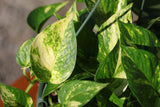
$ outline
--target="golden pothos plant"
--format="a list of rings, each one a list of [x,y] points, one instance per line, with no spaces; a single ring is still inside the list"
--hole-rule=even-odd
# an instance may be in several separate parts
[[[30,39],[23,44],[18,50],[16,58],[17,62],[23,69],[24,74],[27,79],[26,70],[29,67],[31,76],[35,76],[34,80],[29,80],[29,85],[25,92],[15,88],[0,83],[0,94],[4,104],[4,106],[8,107],[12,106],[17,107],[33,107],[33,102],[31,98],[27,93],[36,81],[40,81],[37,102],[37,107],[83,107],[142,107],[160,107],[160,29],[160,15],[158,12],[160,9],[160,1],[156,0],[74,0],[72,5],[63,17],[57,13],[68,3],[68,1],[52,4],[34,9],[27,17],[27,23],[37,34],[37,36]],[[57,21],[47,26],[46,28],[42,29],[45,22],[53,15],[57,17]],[[77,10],[76,6],[78,2],[87,4],[85,9]],[[133,22],[132,17],[132,11],[137,14],[139,18],[136,22]]]

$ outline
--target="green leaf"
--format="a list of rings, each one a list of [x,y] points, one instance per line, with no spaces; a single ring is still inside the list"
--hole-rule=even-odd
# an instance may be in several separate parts
[[[155,23],[159,21],[160,23],[160,17],[157,17],[157,18],[150,20],[148,23],[147,29],[150,29]]]
[[[68,1],[66,2],[58,3],[45,6],[40,7],[35,9],[28,15],[27,20],[28,25],[37,33],[39,33],[44,23],[53,15],[62,9],[68,2]]]
[[[72,5],[70,9],[67,11],[66,16],[70,16],[68,15],[73,14],[73,19],[74,21],[78,21],[78,13],[76,3],[77,3],[76,0],[75,0]]]
[[[114,73],[116,69],[118,59],[119,51],[119,43],[118,41],[116,48],[115,46],[115,50],[114,48],[113,51],[107,55],[105,52],[99,54],[99,63],[100,61],[99,67],[96,73],[96,78],[95,76],[96,80],[101,79],[112,78]]]
[[[122,94],[124,92],[128,85],[126,78],[126,76],[124,70],[122,66],[121,57],[121,55],[120,46],[119,41],[116,46],[108,55],[104,56],[105,54],[104,52],[104,55],[99,58],[101,58],[100,62],[99,67],[96,73],[95,79],[99,81],[105,82],[109,81],[110,83],[107,87],[114,93],[118,96]]]
[[[119,22],[120,29],[121,33],[121,40],[122,44],[129,45],[141,45],[146,46],[150,46],[154,47],[152,46],[159,47],[160,45],[160,43],[158,39],[155,34],[146,29],[132,24],[128,24],[121,22]]]
[[[123,46],[122,47],[122,61],[124,69],[126,73],[129,86],[132,92],[135,96],[141,105],[145,107],[158,107],[160,104],[160,95],[159,88],[160,81],[158,80],[160,71],[157,59],[154,55],[146,51],[139,49]],[[157,66],[158,64],[158,68]]]
[[[84,81],[77,80],[73,81],[67,83],[63,85],[58,94],[59,103],[63,106],[61,107],[81,107],[91,100],[100,90],[104,88],[107,84],[100,83],[88,81]]]
[[[74,68],[76,60],[77,48],[76,38],[75,34],[74,27],[72,19],[72,16],[69,16],[52,24],[46,27],[35,39],[32,44],[31,51],[31,66],[34,73],[39,80],[43,82],[49,82],[53,84],[58,84],[66,80],[71,74]]]
[[[96,22],[99,26],[110,17],[117,12],[121,12],[119,11],[123,8],[122,7],[127,5],[127,0],[101,0],[100,4],[98,6],[95,11],[93,15],[93,19],[94,18]],[[97,2],[99,0],[85,0],[86,5],[89,10],[90,11],[91,11]]]
[[[99,41],[99,52],[100,50],[98,57],[99,60],[99,56],[102,56],[101,53],[103,54],[105,52],[107,54],[111,52],[116,45],[118,40],[120,37],[120,29],[118,24],[116,20],[119,19],[124,22],[127,23],[128,21],[132,22],[131,19],[132,21],[131,15],[131,11],[129,11],[132,6],[132,4],[129,5],[122,9],[121,9],[120,13],[119,11],[117,12],[109,18],[106,22],[102,24],[100,28],[98,37]]]
[[[3,101],[4,106],[7,107],[31,107],[33,106],[33,102],[31,97],[26,93],[23,91],[16,88],[5,85],[1,83],[0,84],[0,94]]]
[[[62,86],[63,86],[64,83],[56,84],[54,84],[48,83],[43,95],[43,98],[50,94],[50,93],[54,92]],[[79,73],[75,74],[72,78],[72,74],[71,77],[66,81],[64,82],[75,80],[80,80],[92,77],[90,73],[86,72],[82,73]],[[75,72],[74,70],[73,73]]]
[[[60,20],[64,18],[64,17],[61,16],[56,13],[53,15],[56,16],[57,19]]]
[[[31,66],[30,59],[30,51],[31,45],[34,39],[34,37],[30,39],[23,43],[17,52],[16,57],[16,61],[20,66],[25,67],[26,67],[26,68]]]
[[[85,9],[78,10],[79,17],[80,16],[84,14],[89,12],[88,11],[85,7]]]
[[[111,79],[112,80],[108,80],[111,82],[109,86],[110,89],[117,95],[121,95],[127,86],[125,73],[122,66],[121,65],[121,60],[120,44],[118,41],[120,37],[120,33],[119,26],[116,20],[119,19],[125,22],[131,21],[131,12],[129,11],[132,6],[132,4],[131,4],[122,9],[121,10],[120,12],[115,12],[117,13],[113,15],[101,26],[98,37],[99,40],[98,45],[99,48],[98,57],[97,57],[99,64],[100,62],[99,67],[96,73],[96,79],[104,82],[109,79]]]
[[[98,107],[108,107],[106,106],[114,107],[118,107],[116,106],[120,107],[123,107],[124,101],[125,100],[120,99],[113,93],[107,88],[102,89],[97,95],[96,94],[98,105]]]
[[[47,96],[51,93],[54,92],[64,84],[62,83],[58,84],[54,84],[48,83],[46,88],[45,89],[44,93],[43,94],[43,98]]]

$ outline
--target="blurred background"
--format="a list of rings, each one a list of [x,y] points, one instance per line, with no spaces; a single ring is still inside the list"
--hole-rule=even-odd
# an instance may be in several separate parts
[[[37,7],[49,4],[53,4],[51,3],[66,1],[64,0],[0,0],[0,82],[8,85],[15,81],[16,79],[22,75],[22,71],[20,67],[16,62],[16,53],[20,46],[27,40],[37,35],[29,27],[26,22],[26,19],[28,15],[31,11]],[[72,1],[58,14],[63,15],[64,15],[65,11],[69,9],[70,5],[71,5],[73,0],[69,0]],[[49,24],[54,22],[57,19],[54,17],[52,17],[46,24],[45,26]],[[85,6],[80,4],[79,3],[78,8],[82,8]]]

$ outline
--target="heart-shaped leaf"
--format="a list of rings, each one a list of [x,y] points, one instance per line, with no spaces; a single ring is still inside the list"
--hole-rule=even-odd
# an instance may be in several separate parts
[[[72,20],[72,16],[71,15],[50,25],[43,30],[35,39],[32,44],[31,51],[31,66],[34,73],[40,81],[45,82],[49,82],[54,84],[58,84],[66,80],[71,74],[74,68],[76,60],[77,49],[76,38],[74,29],[74,25]]]
[[[160,72],[159,68],[160,66],[156,57],[152,54],[146,51],[139,49],[129,47],[125,46],[122,46],[122,61],[125,72],[127,76],[127,81],[128,79],[129,86],[132,92],[138,100],[141,105],[145,107],[150,107],[150,106],[154,107],[158,107],[160,104],[160,88],[159,86],[160,82],[159,80],[160,76]]]
[[[20,66],[25,67],[26,67],[26,68],[31,66],[30,59],[30,51],[31,45],[34,39],[34,37],[30,39],[23,43],[17,52],[16,57],[16,61]]]
[[[1,83],[0,84],[0,94],[3,101],[4,106],[7,107],[31,107],[33,106],[33,102],[31,97],[26,93],[23,91],[16,88],[5,85]]]
[[[58,96],[59,102],[62,106],[63,107],[81,107],[91,100],[99,91],[105,87],[106,87],[107,84],[100,83],[89,81],[84,81],[86,80],[80,81],[81,80],[76,80],[74,81],[73,81],[66,83],[63,85],[58,93]]]
[[[45,6],[40,7],[35,9],[28,15],[27,20],[28,25],[37,33],[39,33],[44,23],[53,15],[62,9],[68,2],[64,2],[60,3],[57,3]]]

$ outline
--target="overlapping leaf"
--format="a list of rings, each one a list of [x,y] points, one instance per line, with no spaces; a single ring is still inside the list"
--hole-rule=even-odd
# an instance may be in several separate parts
[[[72,81],[67,83],[63,85],[58,94],[59,103],[63,106],[61,107],[81,107],[91,100],[100,90],[104,88],[107,84],[99,83],[90,81],[86,81],[74,80],[76,81]]]
[[[105,53],[104,52],[107,54],[110,53],[117,43],[117,42],[120,37],[120,33],[119,26],[116,20],[119,19],[124,22],[126,23],[129,22],[127,21],[132,22],[131,13],[129,10],[131,9],[132,5],[133,4],[131,4],[127,6],[119,11],[118,11],[113,15],[104,23],[101,25],[98,37],[99,41],[99,52],[100,50],[99,54],[101,55],[98,56],[102,56],[101,53]]]
[[[0,84],[0,94],[3,101],[4,106],[7,107],[31,107],[33,106],[33,102],[31,97],[26,93],[23,91],[16,88],[5,85],[1,83]]]
[[[78,69],[78,71],[74,70],[71,76],[67,81],[80,80],[92,77],[93,76],[89,73],[88,72],[80,73]],[[59,88],[63,86],[64,83],[56,84],[54,84],[48,83],[46,88],[45,89],[43,96],[43,98],[50,94],[50,93],[54,92],[59,89]],[[78,74],[73,74],[76,72]]]
[[[99,67],[96,73],[96,78],[97,80],[100,79],[112,78],[116,69],[118,59],[119,51],[119,43],[116,44],[118,45],[114,48],[112,52],[105,56],[101,56],[101,61],[99,65]]]
[[[122,21],[126,22],[131,20],[131,14],[129,10],[131,8],[132,4],[131,4],[127,6],[119,12],[118,10],[117,13],[112,16],[101,26],[99,36],[98,34],[99,43],[98,45],[99,49],[98,56],[97,58],[100,64],[99,68],[98,69],[96,74],[96,78],[99,79],[112,78],[114,73],[115,71],[116,73],[117,62],[118,60],[119,50],[118,48],[120,45],[118,41],[118,40],[120,37],[120,33],[119,26],[116,20],[120,18]],[[117,47],[115,47],[116,45],[117,43]],[[121,72],[123,71],[118,71]]]
[[[31,51],[31,66],[34,73],[40,81],[53,83],[54,84],[58,84],[66,80],[71,74],[74,68],[76,60],[77,47],[75,34],[74,27],[72,19],[72,15],[69,16],[50,25],[43,30],[35,39],[32,44]]]
[[[126,24],[122,22],[119,22],[119,24],[121,32],[121,38],[122,44],[129,45],[141,45],[146,46],[159,47],[160,45],[160,43],[158,39],[155,34],[148,30],[144,28],[131,24]]]
[[[119,106],[117,107],[123,107],[124,101],[125,100],[120,99],[113,93],[107,88],[102,89],[97,95],[96,94],[98,106],[101,107],[107,107],[108,106],[115,107]]]
[[[16,57],[16,61],[20,66],[25,67],[26,67],[26,68],[31,66],[30,59],[30,51],[31,45],[34,39],[35,38],[32,38],[28,40],[22,44],[22,45],[17,52]]]
[[[40,7],[35,9],[28,15],[27,22],[30,27],[37,33],[39,33],[43,25],[47,20],[49,18],[56,13],[62,9],[68,2],[64,2],[60,3],[57,3],[45,6]]]
[[[160,83],[159,79],[158,81],[160,72],[158,62],[156,57],[152,54],[146,51],[134,48],[123,46],[122,47],[122,58],[123,66],[125,70],[127,77],[128,83],[129,81],[129,86],[132,92],[136,97],[141,105],[145,107],[150,107],[150,106],[154,107],[158,107],[160,104],[160,92],[159,81]]]

